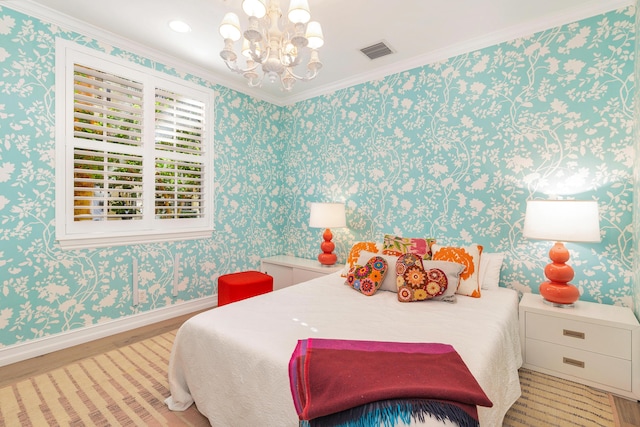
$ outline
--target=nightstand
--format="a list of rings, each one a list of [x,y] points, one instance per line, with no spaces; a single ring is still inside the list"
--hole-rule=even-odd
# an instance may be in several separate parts
[[[286,287],[329,274],[340,271],[344,268],[344,264],[336,264],[332,266],[322,266],[319,261],[283,255],[272,256],[261,260],[261,271],[274,277],[274,290]]]
[[[574,308],[560,308],[545,304],[541,296],[527,293],[523,295],[519,308],[520,335],[524,362],[523,367],[577,382],[636,400],[640,397],[640,324],[630,308],[581,301],[577,301]]]

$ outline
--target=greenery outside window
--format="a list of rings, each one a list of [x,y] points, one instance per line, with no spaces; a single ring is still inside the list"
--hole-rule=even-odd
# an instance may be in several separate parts
[[[90,247],[208,237],[213,229],[212,141],[213,95],[210,90],[63,40],[58,40],[56,48],[56,238],[64,248]]]

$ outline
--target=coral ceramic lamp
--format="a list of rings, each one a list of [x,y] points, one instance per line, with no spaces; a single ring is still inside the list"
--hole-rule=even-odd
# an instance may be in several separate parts
[[[566,263],[570,257],[569,252],[561,241],[570,242],[600,242],[599,215],[597,202],[593,201],[558,200],[536,200],[527,202],[523,232],[523,236],[530,239],[555,240],[556,242],[549,252],[549,256],[552,262],[547,265],[544,270],[547,280],[540,285],[539,291],[546,302],[559,307],[571,307],[580,297],[579,289],[570,283],[574,276],[574,269]]]
[[[311,203],[309,227],[318,228],[325,228],[323,235],[324,240],[321,244],[322,253],[318,254],[318,260],[320,264],[329,266],[335,264],[337,260],[337,255],[333,252],[335,245],[332,241],[332,235],[330,228],[346,227],[345,205],[341,203]]]

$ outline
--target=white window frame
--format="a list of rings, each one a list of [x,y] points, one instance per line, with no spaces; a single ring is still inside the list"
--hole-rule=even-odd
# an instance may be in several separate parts
[[[56,39],[56,164],[56,238],[63,249],[91,248],[109,246],[170,241],[211,237],[214,228],[213,141],[214,94],[212,89],[169,76],[152,69],[61,39]],[[78,221],[74,219],[75,198],[74,193],[74,148],[83,141],[74,137],[74,63],[142,83],[143,110],[142,145],[131,150],[142,154],[143,163],[142,174],[142,215],[132,221],[112,220],[96,220]],[[158,150],[155,144],[156,134],[155,126],[156,118],[155,107],[156,89],[165,90],[204,103],[204,137],[201,150],[196,157],[202,160],[203,181],[202,214],[195,218],[161,218],[156,215],[155,198],[156,157],[178,156],[180,162],[180,152]]]

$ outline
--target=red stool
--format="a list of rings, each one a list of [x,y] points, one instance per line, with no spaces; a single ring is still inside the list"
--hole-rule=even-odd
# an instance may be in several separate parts
[[[273,277],[258,271],[247,271],[223,275],[218,278],[218,306],[221,306],[248,298],[273,291]]]

